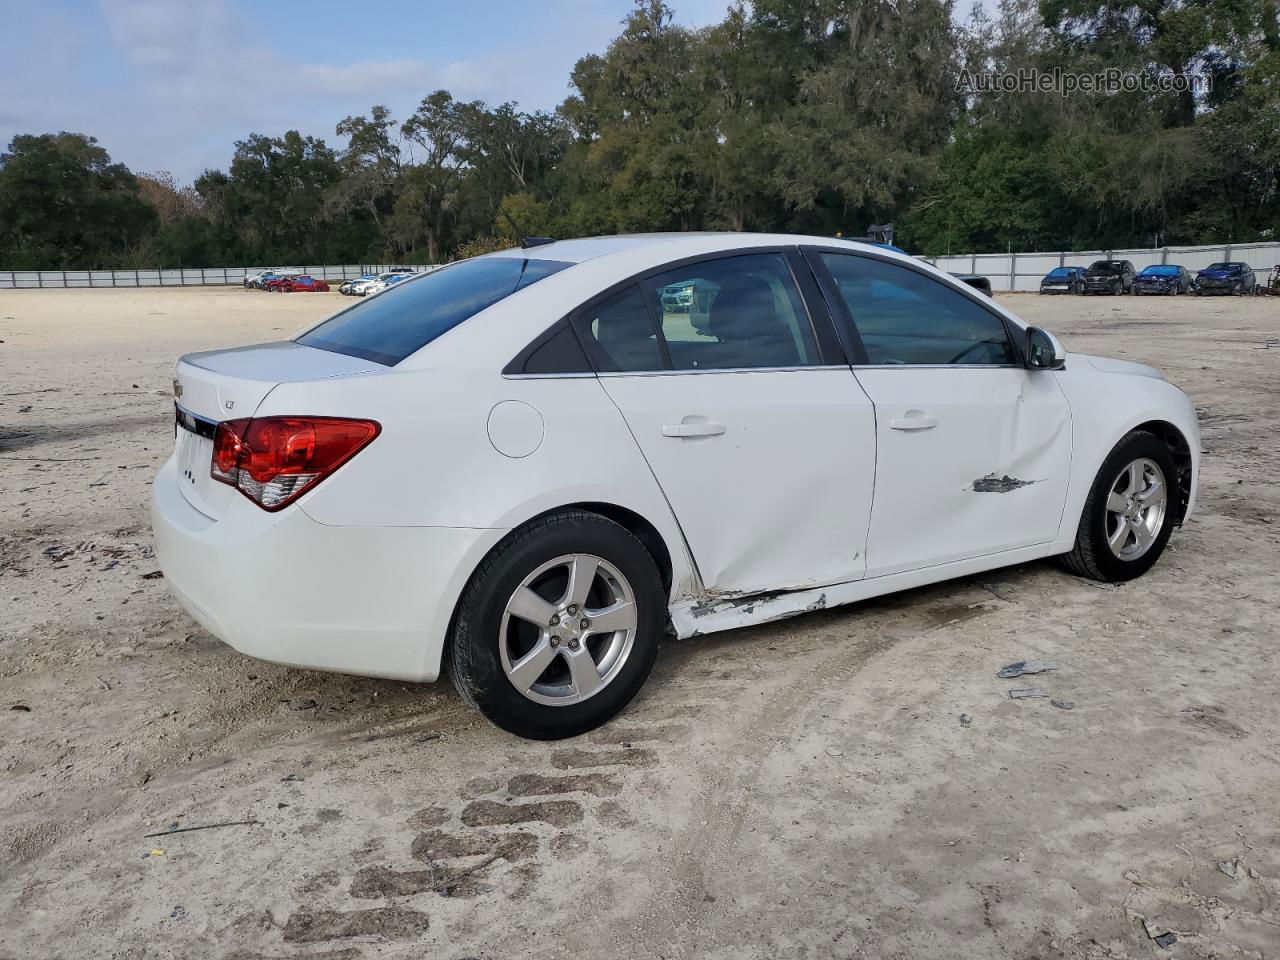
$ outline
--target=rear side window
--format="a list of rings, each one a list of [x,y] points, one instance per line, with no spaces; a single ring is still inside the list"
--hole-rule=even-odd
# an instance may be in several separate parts
[[[404,280],[372,298],[345,310],[297,338],[298,343],[393,366],[449,330],[520,289],[572,265],[566,262],[505,257],[489,257],[464,261],[416,278]]]
[[[964,365],[1009,365],[1018,363],[1002,321],[965,295],[920,272],[872,258],[825,253],[820,256],[831,273],[866,350],[869,364]]]
[[[674,370],[780,368],[815,365],[821,363],[811,323],[785,257],[776,253],[742,255],[701,261],[644,280],[660,313],[660,324]]]
[[[784,255],[769,253],[734,256],[700,261],[647,278],[580,315],[577,323],[598,370],[615,372],[680,371],[786,368],[817,365],[821,362],[812,324]]]

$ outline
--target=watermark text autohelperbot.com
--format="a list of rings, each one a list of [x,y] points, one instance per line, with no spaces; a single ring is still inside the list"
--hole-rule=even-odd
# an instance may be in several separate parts
[[[1208,93],[1212,87],[1212,77],[1206,73],[1149,73],[1110,68],[1093,73],[1068,72],[1057,68],[1045,71],[1025,68],[1009,72],[975,72],[964,68],[957,79],[956,90],[963,94],[1018,93],[1056,93],[1067,96],[1077,93]]]

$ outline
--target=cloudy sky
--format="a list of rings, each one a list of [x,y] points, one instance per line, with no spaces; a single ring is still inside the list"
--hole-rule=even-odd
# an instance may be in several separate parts
[[[317,0],[0,0],[0,17],[8,36],[0,69],[0,150],[18,133],[66,130],[94,135],[113,157],[137,171],[167,170],[187,182],[208,167],[226,167],[235,141],[252,132],[278,134],[292,128],[336,142],[333,126],[344,117],[384,102],[402,119],[428,91],[443,87],[464,99],[517,100],[527,109],[554,107],[567,94],[567,78],[575,59],[588,52],[603,51],[631,7],[631,0],[479,0],[455,2],[385,0],[368,5]],[[678,22],[700,26],[721,19],[729,0],[673,0]]]
[[[345,116],[366,113],[374,103],[386,104],[402,120],[426,93],[444,87],[460,98],[518,102],[526,109],[551,109],[566,96],[568,75],[576,59],[588,52],[603,52],[632,6],[631,0],[391,0],[364,5],[330,0],[15,0],[0,0],[0,19],[8,35],[0,61],[0,151],[16,133],[71,131],[94,135],[113,157],[139,172],[169,171],[186,183],[210,167],[227,167],[235,141],[252,132],[277,135],[291,128],[338,143],[333,126]],[[731,0],[668,0],[681,24],[700,26],[721,20]]]

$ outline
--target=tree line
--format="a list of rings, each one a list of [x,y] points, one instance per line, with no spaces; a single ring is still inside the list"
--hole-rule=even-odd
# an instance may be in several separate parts
[[[383,105],[335,124],[342,147],[291,130],[279,136],[252,133],[236,143],[229,165],[182,186],[166,173],[136,173],[115,162],[91,136],[69,133],[17,135],[0,158],[0,268],[89,268],[407,261],[439,262],[511,244],[519,232],[560,237],[639,231],[738,230],[860,235],[872,223],[895,222],[900,243],[916,253],[1075,249],[1259,240],[1272,237],[1280,208],[1280,34],[1276,0],[1005,0],[991,16],[980,5],[961,23],[948,0],[740,0],[713,26],[694,30],[677,25],[663,0],[639,0],[605,53],[583,56],[571,71],[571,93],[552,113],[457,99],[445,90],[430,92],[410,116],[396,119]],[[985,75],[1097,74],[1109,67],[1136,78],[1198,80],[1085,91],[975,89],[969,78]]]

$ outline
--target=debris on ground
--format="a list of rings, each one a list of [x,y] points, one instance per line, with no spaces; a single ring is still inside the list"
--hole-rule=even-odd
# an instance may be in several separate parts
[[[262,825],[260,820],[249,820],[222,822],[190,827],[176,827],[163,831],[144,835],[144,839],[170,835],[233,826]]]
[[[1040,687],[1031,687],[1027,688],[1015,688],[1009,690],[1009,698],[1014,699],[1041,698],[1047,698],[1049,695],[1045,689]]]
[[[1050,661],[1032,660],[1014,662],[1004,667],[997,673],[997,678],[1008,679],[1030,674],[1036,674],[1056,669],[1056,664]]]
[[[960,726],[967,728],[971,726],[972,722],[972,718],[969,714],[962,713],[959,717]]]
[[[1055,698],[1050,701],[1052,706],[1065,710],[1073,710],[1075,705],[1074,701],[1063,699]]]
[[[1239,879],[1241,864],[1240,858],[1237,857],[1231,860],[1217,862],[1217,869],[1226,876],[1234,880]]]

